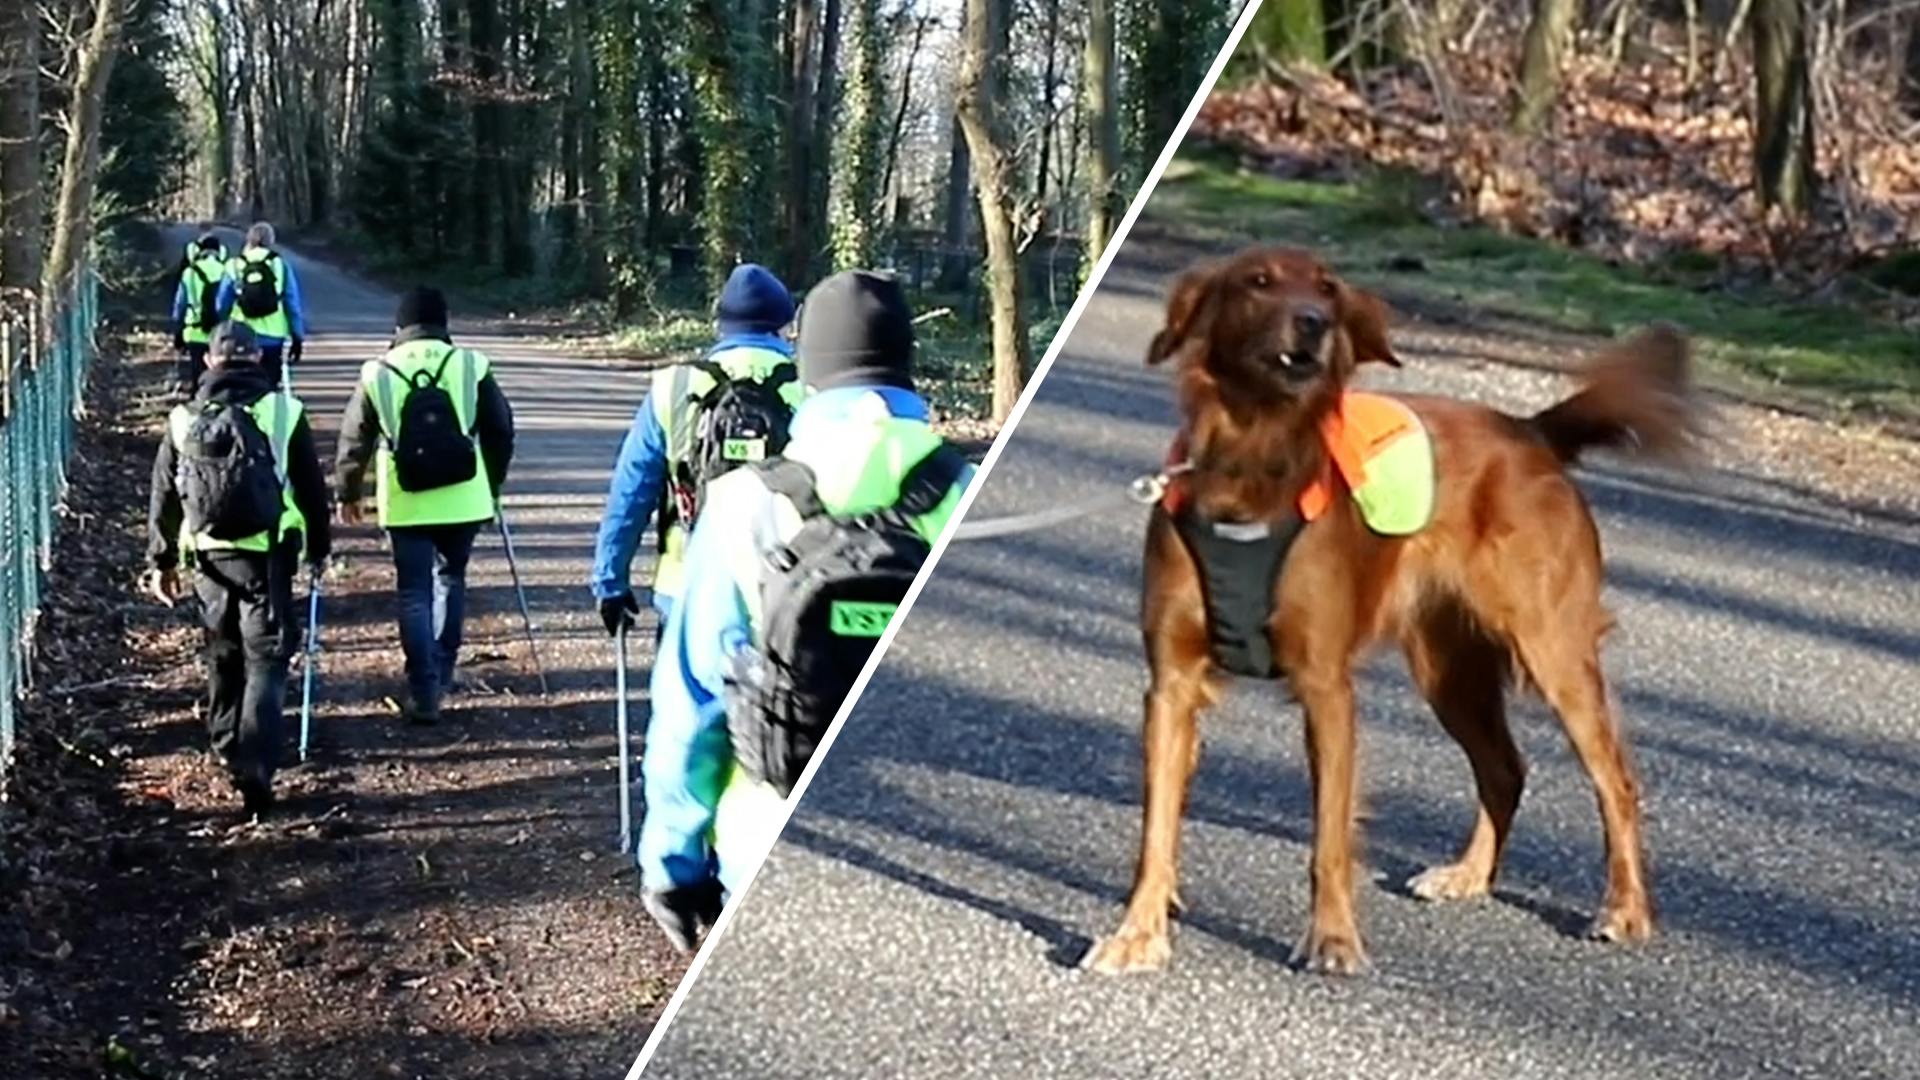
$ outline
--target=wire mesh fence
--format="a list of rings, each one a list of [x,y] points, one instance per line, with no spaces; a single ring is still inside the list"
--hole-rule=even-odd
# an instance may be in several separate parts
[[[44,327],[37,297],[29,293],[0,294],[0,639],[0,771],[12,758],[19,700],[31,687],[34,635],[39,626],[44,574],[51,568],[54,531],[66,490],[66,470],[90,369],[98,350],[92,333],[97,322],[98,280],[85,270]]]

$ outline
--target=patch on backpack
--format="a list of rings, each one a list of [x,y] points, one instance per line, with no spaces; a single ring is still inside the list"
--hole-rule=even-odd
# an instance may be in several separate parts
[[[898,604],[841,600],[832,602],[830,609],[830,629],[833,634],[846,637],[877,638],[882,636],[898,608]]]

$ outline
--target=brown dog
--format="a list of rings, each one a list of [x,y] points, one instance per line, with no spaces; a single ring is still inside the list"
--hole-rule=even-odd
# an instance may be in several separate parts
[[[1646,939],[1654,922],[1643,865],[1637,783],[1611,710],[1597,651],[1611,620],[1601,604],[1602,562],[1596,525],[1564,468],[1588,447],[1613,446],[1662,455],[1683,451],[1695,429],[1685,340],[1674,330],[1656,327],[1607,351],[1592,364],[1579,393],[1526,420],[1450,399],[1401,397],[1430,433],[1438,480],[1430,523],[1412,536],[1383,536],[1370,530],[1337,480],[1331,508],[1300,530],[1277,577],[1267,634],[1273,662],[1303,706],[1314,807],[1310,925],[1294,956],[1314,971],[1353,974],[1365,964],[1354,913],[1355,743],[1352,670],[1369,645],[1397,641],[1441,724],[1466,750],[1478,790],[1478,819],[1457,861],[1424,871],[1409,883],[1415,895],[1439,901],[1487,894],[1522,791],[1524,764],[1506,723],[1504,695],[1515,676],[1529,680],[1553,707],[1596,789],[1607,847],[1608,888],[1591,933],[1610,942]],[[1337,279],[1306,251],[1260,248],[1186,273],[1177,283],[1147,363],[1176,360],[1187,457],[1184,504],[1210,521],[1259,522],[1285,519],[1305,486],[1333,475],[1318,428],[1361,362],[1397,362],[1387,341],[1385,305]],[[1124,924],[1087,954],[1083,966],[1109,973],[1160,968],[1170,959],[1169,913],[1177,902],[1177,838],[1198,753],[1197,714],[1215,701],[1223,682],[1211,649],[1200,569],[1164,505],[1155,509],[1147,534],[1142,626],[1153,679],[1145,701],[1145,803],[1142,847]]]

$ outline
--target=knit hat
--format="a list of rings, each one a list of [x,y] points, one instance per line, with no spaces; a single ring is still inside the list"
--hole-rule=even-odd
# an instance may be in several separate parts
[[[880,385],[912,390],[911,372],[914,337],[911,314],[899,285],[892,275],[849,269],[823,280],[807,294],[798,337],[799,370],[803,381],[817,391],[841,386]]]
[[[195,242],[195,246],[204,251],[217,251],[222,250],[224,246],[218,235],[210,231],[201,235]]]
[[[440,290],[427,286],[416,286],[401,297],[395,317],[395,326],[402,329],[416,326],[447,327],[449,315],[447,302]]]
[[[229,321],[218,326],[211,337],[209,352],[215,363],[238,362],[251,363],[258,361],[260,350],[258,340],[254,332],[247,325]]]
[[[794,304],[788,288],[773,273],[763,266],[749,263],[738,266],[731,273],[721,293],[717,307],[717,329],[722,336],[776,333],[793,320]]]

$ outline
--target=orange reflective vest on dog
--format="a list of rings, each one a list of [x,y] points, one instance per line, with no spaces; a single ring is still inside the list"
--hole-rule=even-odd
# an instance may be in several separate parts
[[[1368,527],[1384,535],[1411,535],[1431,521],[1436,487],[1432,440],[1412,408],[1391,397],[1351,391],[1343,395],[1339,407],[1322,418],[1320,432],[1329,462],[1326,471],[1303,489],[1295,505],[1301,519],[1310,522],[1322,517],[1333,503],[1337,479],[1350,491]],[[1177,481],[1169,486],[1162,505],[1176,517],[1185,507],[1186,487]],[[1169,467],[1188,460],[1187,433],[1179,434],[1168,454]]]

